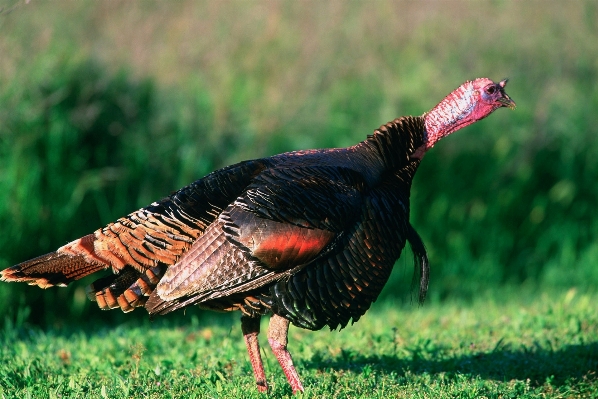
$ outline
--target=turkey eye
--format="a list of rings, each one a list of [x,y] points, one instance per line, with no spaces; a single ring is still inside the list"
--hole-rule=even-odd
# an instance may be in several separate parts
[[[496,90],[497,89],[493,86],[490,86],[486,88],[486,92],[489,94],[494,94]]]

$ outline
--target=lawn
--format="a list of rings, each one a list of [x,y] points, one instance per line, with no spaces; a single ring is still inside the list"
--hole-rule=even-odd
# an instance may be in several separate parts
[[[306,388],[304,398],[529,398],[542,397],[553,398],[598,397],[598,316],[595,311],[598,295],[580,293],[573,289],[557,293],[522,292],[518,289],[505,289],[482,295],[471,303],[459,301],[421,305],[394,305],[388,301],[377,305],[358,323],[339,332],[312,332],[291,327],[289,347]],[[23,324],[6,323],[1,335],[0,366],[0,392],[3,398],[258,398],[267,396],[257,393],[242,338],[237,314],[219,314],[192,311],[184,318],[129,323],[111,327],[97,325],[71,326],[43,331]],[[280,368],[262,336],[263,354],[271,390],[269,397],[278,398],[292,395]],[[263,320],[262,331],[266,330],[267,322]]]

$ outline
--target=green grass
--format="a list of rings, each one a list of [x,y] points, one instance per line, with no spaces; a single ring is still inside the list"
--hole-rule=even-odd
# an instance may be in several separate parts
[[[459,301],[418,306],[394,306],[389,302],[378,304],[359,322],[339,332],[311,332],[291,327],[289,347],[306,388],[304,397],[311,398],[553,398],[598,397],[598,316],[595,311],[598,295],[578,293],[574,290],[552,293],[524,292],[515,288],[481,296],[472,303]],[[114,327],[70,327],[43,331],[26,325],[6,324],[1,335],[0,364],[0,393],[3,397],[72,398],[255,398],[266,397],[257,393],[242,338],[237,314],[216,315],[212,313],[192,312],[184,322],[161,319],[155,322],[129,323]],[[269,347],[263,350],[266,372],[272,389],[270,397],[287,397],[292,393]],[[266,332],[267,322],[263,320],[262,331]],[[262,344],[268,346],[263,335]]]

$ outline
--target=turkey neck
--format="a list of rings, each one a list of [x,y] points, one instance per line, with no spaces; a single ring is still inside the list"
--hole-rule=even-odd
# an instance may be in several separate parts
[[[413,117],[409,116],[396,119],[383,125],[378,129],[363,142],[358,145],[366,147],[370,153],[377,154],[379,159],[382,160],[384,170],[400,176],[405,168],[409,166],[413,167],[413,174],[419,164],[419,160],[412,157],[416,149],[424,145],[425,133],[424,119],[421,117]]]
[[[432,148],[437,141],[446,136],[476,121],[470,117],[475,106],[475,102],[471,100],[476,92],[472,82],[468,81],[452,92],[431,110],[423,115],[425,122],[425,150]]]

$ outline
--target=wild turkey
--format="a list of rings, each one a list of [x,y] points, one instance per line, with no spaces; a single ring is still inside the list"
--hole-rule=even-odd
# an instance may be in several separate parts
[[[208,309],[242,312],[242,329],[259,392],[268,389],[259,349],[258,338],[260,317],[271,312],[268,341],[294,392],[304,390],[287,349],[288,323],[310,330],[344,328],[350,320],[357,321],[377,298],[406,242],[411,244],[420,278],[419,299],[423,302],[428,286],[428,260],[422,241],[409,222],[409,199],[412,180],[423,156],[441,138],[487,116],[500,107],[514,108],[515,104],[504,91],[507,80],[495,83],[485,77],[464,83],[430,111],[420,116],[399,118],[382,126],[365,140],[351,147],[290,152],[266,158],[242,162],[216,171],[169,196],[52,252],[1,271],[1,280],[23,282],[42,287],[64,286],[87,275],[110,268],[113,273],[97,280],[88,287],[88,295],[103,309],[121,308],[125,313],[143,305],[150,314],[165,314],[193,304]]]

